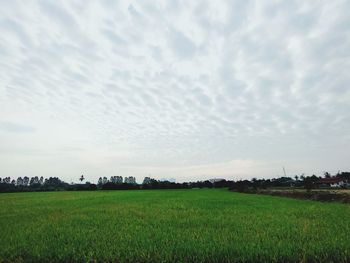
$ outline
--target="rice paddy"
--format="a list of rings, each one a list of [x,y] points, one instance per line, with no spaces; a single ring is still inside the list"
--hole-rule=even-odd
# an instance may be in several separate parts
[[[85,192],[53,192],[0,194],[0,261],[33,262],[41,261],[52,262],[85,262],[89,261],[130,262],[273,262],[350,262],[350,206],[345,204],[317,202],[248,194],[233,193],[223,189],[193,189],[188,190],[97,191]]]

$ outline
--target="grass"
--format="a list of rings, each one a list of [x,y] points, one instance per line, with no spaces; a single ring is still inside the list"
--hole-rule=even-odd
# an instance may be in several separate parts
[[[101,191],[91,192],[60,192],[0,194],[0,261],[33,262],[41,261],[52,262],[82,261],[147,262],[191,261],[202,262],[318,262],[350,262],[350,206],[344,204],[324,203],[268,196],[234,193],[224,190],[194,189],[190,190]]]

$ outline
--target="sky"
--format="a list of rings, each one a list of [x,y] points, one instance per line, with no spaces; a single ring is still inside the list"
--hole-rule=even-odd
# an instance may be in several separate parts
[[[350,0],[253,1],[230,0],[224,1],[159,1],[71,0],[67,1],[47,0],[10,1],[0,0],[0,177],[37,176],[57,176],[68,182],[77,181],[82,173],[88,181],[96,182],[99,176],[135,176],[140,183],[145,175],[155,178],[175,178],[178,182],[222,178],[233,180],[282,176],[284,166],[288,176],[350,170]]]

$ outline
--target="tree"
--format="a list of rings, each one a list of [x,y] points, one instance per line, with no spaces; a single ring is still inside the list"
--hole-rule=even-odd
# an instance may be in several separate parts
[[[3,179],[3,183],[8,184],[12,183],[11,182],[11,178],[10,177],[6,177]]]
[[[255,178],[251,178],[253,179],[251,180],[253,185],[253,187],[256,191],[258,187],[258,182],[257,178],[253,177]]]
[[[326,178],[330,178],[331,177],[330,173],[326,172],[324,172],[324,177]]]
[[[295,175],[294,177],[297,182],[299,178],[298,175]]]
[[[25,176],[23,179],[23,186],[28,186],[29,182],[29,177]]]
[[[102,177],[99,177],[98,181],[98,185],[101,186],[103,184]]]
[[[85,179],[83,175],[81,175],[81,177],[79,179],[81,182]]]
[[[350,172],[343,172],[339,174],[338,177],[342,178],[346,180],[350,183]]]
[[[49,177],[51,178],[46,179],[48,178],[45,179],[44,186],[52,189],[64,188],[68,186],[68,184],[62,181],[57,177]]]
[[[20,177],[18,177],[17,180],[17,186],[22,186],[23,184],[23,179]]]
[[[143,181],[143,184],[150,184],[151,182],[151,178],[149,177],[145,177]]]
[[[319,179],[316,175],[312,175],[311,177],[306,177],[304,180],[304,186],[307,191],[307,192],[311,192],[311,188],[312,189],[315,187],[316,183]]]

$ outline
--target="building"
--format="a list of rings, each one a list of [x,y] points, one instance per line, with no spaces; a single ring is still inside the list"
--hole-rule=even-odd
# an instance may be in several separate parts
[[[346,179],[338,177],[332,177],[328,178],[324,178],[320,179],[317,183],[321,186],[328,187],[337,188],[341,187],[345,187],[349,185]]]
[[[158,180],[161,182],[165,182],[176,183],[176,179],[174,178],[162,178]]]
[[[213,179],[209,179],[209,182],[214,183],[220,182],[221,181],[225,181],[225,179],[221,178],[215,178]]]

